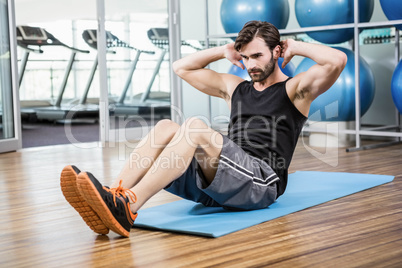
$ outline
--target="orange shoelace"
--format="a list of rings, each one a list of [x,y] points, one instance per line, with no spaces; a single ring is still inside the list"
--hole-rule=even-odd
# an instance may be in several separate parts
[[[106,191],[110,192],[113,196],[113,200],[116,207],[117,206],[116,201],[116,196],[119,197],[121,196],[125,198],[129,197],[129,198],[134,204],[137,200],[137,198],[134,192],[133,193],[130,189],[124,188],[121,186],[122,182],[122,180],[120,180],[119,185],[117,188],[111,188],[103,187]]]

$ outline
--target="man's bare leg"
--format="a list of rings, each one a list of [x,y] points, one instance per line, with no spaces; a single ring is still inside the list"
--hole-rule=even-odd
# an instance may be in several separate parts
[[[149,170],[135,186],[130,189],[137,195],[137,202],[131,204],[131,210],[135,213],[147,200],[180,176],[186,171],[194,156],[197,155],[197,161],[202,161],[200,166],[208,182],[212,182],[217,170],[217,164],[222,147],[223,141],[222,135],[208,127],[205,123],[198,119],[192,118],[180,127],[171,141],[160,154]]]
[[[81,195],[85,200],[98,215],[106,227],[119,234],[128,237],[132,226],[138,214],[136,213],[143,204],[151,197],[185,172],[197,152],[196,161],[202,161],[200,166],[206,177],[207,183],[212,182],[217,170],[217,164],[222,147],[223,141],[222,135],[208,127],[205,123],[198,119],[191,119],[182,125],[171,140],[160,153],[146,173],[142,178],[138,177],[136,185],[130,189],[119,186],[116,188],[110,188],[104,187],[90,172],[81,172],[77,178],[77,187]],[[135,176],[130,174],[133,183]],[[128,173],[132,172],[127,168]]]
[[[143,138],[130,155],[119,175],[112,185],[109,186],[112,188],[116,188],[119,184],[120,180],[122,180],[122,187],[127,188],[131,188],[145,175],[152,165],[155,160],[166,146],[172,139],[181,126],[176,123],[167,119],[159,121],[151,131]]]

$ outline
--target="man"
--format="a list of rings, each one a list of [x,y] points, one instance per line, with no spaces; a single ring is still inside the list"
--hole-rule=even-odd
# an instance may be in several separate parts
[[[147,200],[162,189],[208,206],[220,206],[230,210],[248,210],[266,208],[285,192],[287,181],[287,172],[301,129],[307,118],[311,101],[331,87],[338,77],[346,64],[346,56],[343,52],[321,45],[298,42],[291,39],[281,42],[278,30],[268,22],[250,21],[240,32],[235,43],[200,51],[176,61],[173,65],[175,73],[197,89],[209,95],[223,98],[232,110],[228,137],[216,132],[199,119],[191,118],[180,126],[169,120],[161,120],[138,145],[115,182],[110,188],[103,186],[90,172],[81,172],[74,166],[65,167],[61,175],[61,186],[66,199],[80,214],[89,227],[99,234],[106,234],[111,230],[123,236],[128,237],[138,211]],[[309,57],[317,63],[307,71],[290,78],[283,74],[277,63],[279,56],[284,58],[283,67],[296,55]],[[242,69],[241,59],[249,73],[252,81],[246,81],[234,75],[216,72],[205,68],[208,64],[225,58]],[[141,165],[147,160],[151,165]]]

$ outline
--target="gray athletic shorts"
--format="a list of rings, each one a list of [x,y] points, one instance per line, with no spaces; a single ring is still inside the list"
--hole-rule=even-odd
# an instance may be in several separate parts
[[[169,192],[186,199],[201,203],[207,206],[220,206],[229,210],[251,210],[265,208],[272,204],[277,199],[277,187],[276,182],[280,181],[277,175],[267,163],[259,159],[248,154],[240,147],[228,138],[223,135],[223,147],[220,155],[218,167],[216,175],[212,183],[208,186],[199,164],[195,158],[192,161],[185,173],[165,188]]]

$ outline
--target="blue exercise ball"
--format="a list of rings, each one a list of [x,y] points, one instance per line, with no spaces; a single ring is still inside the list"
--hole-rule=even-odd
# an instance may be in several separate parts
[[[251,79],[246,69],[242,69],[239,67],[235,65],[232,65],[229,70],[228,73],[233,74],[242,78],[250,81]],[[281,70],[282,70],[284,74],[290,77],[293,77],[296,69],[294,64],[291,62],[290,62],[283,68],[281,67],[283,62],[283,58],[278,58],[278,64]]]
[[[380,2],[382,9],[388,20],[397,20],[402,19],[402,7],[401,0],[380,0]],[[399,25],[394,25],[400,30],[402,30],[402,24],[397,24]]]
[[[355,120],[355,63],[354,52],[345,48],[337,48],[345,53],[348,59],[347,64],[337,80],[330,89],[319,96],[312,102],[309,113],[310,120],[321,121],[351,121]],[[375,82],[373,73],[370,67],[362,57],[359,57],[360,71],[360,93],[361,115],[364,115],[367,111],[372,103],[375,93]],[[306,58],[297,66],[295,73],[298,74],[307,70],[316,63],[312,59]]]
[[[242,28],[246,22],[253,20],[266,21],[271,23],[279,29],[286,28],[289,18],[289,5],[288,0],[223,0],[221,4],[220,10],[221,22],[226,33],[238,33]]]
[[[328,25],[352,23],[354,22],[354,0],[319,0],[321,1],[313,0],[295,0],[295,10],[297,21],[301,27],[323,26]],[[311,32],[306,33],[312,38],[320,42],[328,44],[337,44],[351,40],[354,36],[354,28],[344,29],[323,31]],[[374,0],[359,0],[359,14],[360,22],[366,22],[370,21],[374,7]]]
[[[391,87],[392,97],[395,105],[400,113],[402,114],[402,60],[401,60],[394,71],[391,82]]]

